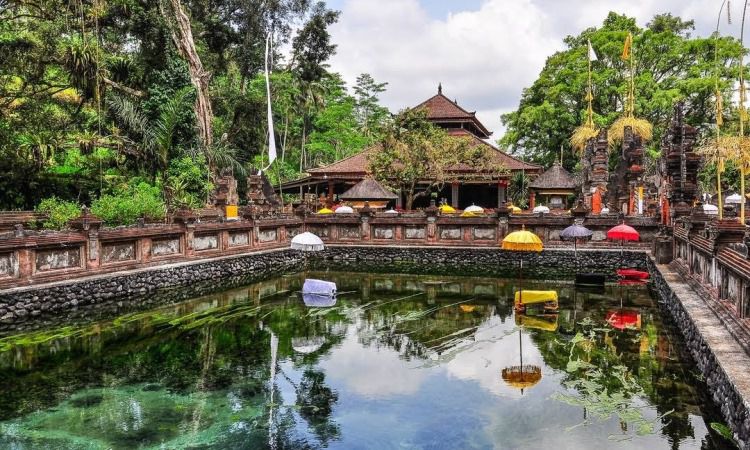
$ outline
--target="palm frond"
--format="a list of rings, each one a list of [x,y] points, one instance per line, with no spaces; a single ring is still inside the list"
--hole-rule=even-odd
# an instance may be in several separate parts
[[[222,143],[215,143],[215,144],[203,150],[209,160],[213,162],[217,169],[230,168],[242,176],[247,176],[247,172],[245,168],[237,158],[237,150]]]
[[[644,143],[651,140],[653,136],[653,127],[647,120],[625,115],[618,118],[610,127],[608,131],[608,140],[610,149],[615,147],[618,143],[622,143],[624,138],[624,131],[625,127],[631,127],[634,135],[639,135]]]
[[[148,122],[147,118],[135,103],[120,95],[114,94],[107,95],[106,103],[111,112],[128,128],[132,131],[142,135],[147,134]]]

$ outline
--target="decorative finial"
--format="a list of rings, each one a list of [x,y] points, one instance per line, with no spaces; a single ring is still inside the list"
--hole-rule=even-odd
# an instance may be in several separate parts
[[[442,83],[440,82],[438,86],[438,94],[441,95],[442,93]]]

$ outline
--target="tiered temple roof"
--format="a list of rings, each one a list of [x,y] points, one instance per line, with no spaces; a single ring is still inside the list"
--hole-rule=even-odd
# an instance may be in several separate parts
[[[542,191],[575,191],[580,183],[565,169],[556,161],[551,168],[544,172],[536,179],[529,184],[529,188],[530,188]]]

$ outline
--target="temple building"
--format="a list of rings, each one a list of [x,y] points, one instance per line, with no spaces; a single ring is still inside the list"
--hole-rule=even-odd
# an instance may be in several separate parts
[[[529,184],[530,193],[529,206],[532,210],[537,205],[543,204],[551,209],[566,209],[570,206],[568,199],[577,195],[579,191],[580,184],[557,160],[551,168],[546,171]]]
[[[523,161],[507,154],[487,142],[492,133],[478,120],[475,112],[470,112],[458,105],[457,100],[451,100],[442,93],[442,86],[439,85],[437,94],[414,107],[426,109],[428,120],[447,131],[452,136],[463,136],[474,141],[475,145],[483,145],[489,147],[494,158],[495,165],[504,167],[505,171],[489,176],[482,174],[475,168],[463,166],[449,171],[453,181],[445,185],[437,195],[439,199],[445,199],[451,206],[462,209],[472,204],[490,208],[497,207],[505,202],[508,182],[515,172],[524,171],[533,177],[538,175],[543,171],[541,166]],[[307,169],[307,176],[300,179],[285,183],[281,187],[283,192],[303,195],[325,196],[330,204],[335,202],[340,195],[368,176],[368,155],[378,150],[374,145],[354,155],[326,166]],[[429,205],[430,197],[421,197],[415,201],[414,207],[423,207]],[[398,195],[395,205],[399,207],[405,204],[404,195]]]

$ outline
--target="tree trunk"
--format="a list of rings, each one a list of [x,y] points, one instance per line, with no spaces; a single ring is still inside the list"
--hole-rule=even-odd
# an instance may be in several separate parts
[[[183,7],[180,0],[162,0],[160,3],[161,11],[169,26],[173,41],[179,52],[188,65],[191,81],[196,90],[195,112],[200,139],[205,148],[210,148],[213,142],[212,133],[212,120],[213,116],[209,94],[209,82],[211,74],[205,71],[196,49],[191,28],[190,20]],[[209,170],[214,171],[211,159],[207,158]]]

